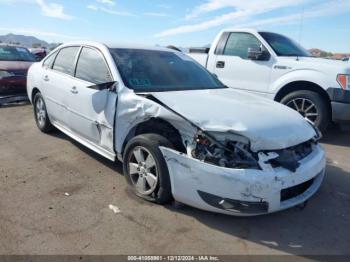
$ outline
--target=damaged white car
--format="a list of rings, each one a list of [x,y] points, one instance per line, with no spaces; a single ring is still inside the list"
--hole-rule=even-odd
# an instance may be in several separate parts
[[[55,127],[94,151],[113,161],[117,159],[123,161],[124,173],[127,181],[137,195],[145,199],[159,203],[166,203],[173,199],[191,206],[210,211],[234,215],[254,215],[270,213],[303,203],[313,195],[321,185],[325,171],[325,152],[318,143],[320,135],[316,129],[296,112],[280,104],[238,91],[226,87],[204,68],[184,54],[166,48],[152,48],[108,47],[102,44],[90,42],[76,42],[60,46],[42,61],[31,66],[28,75],[27,92],[34,106],[34,114],[38,128],[45,133]]]

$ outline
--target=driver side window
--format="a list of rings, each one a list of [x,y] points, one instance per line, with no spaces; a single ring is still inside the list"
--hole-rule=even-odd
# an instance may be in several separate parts
[[[243,59],[248,59],[248,48],[260,49],[261,45],[261,43],[256,37],[251,34],[242,32],[239,32],[235,33],[231,33],[228,39],[224,50],[223,55],[230,56],[237,56]]]

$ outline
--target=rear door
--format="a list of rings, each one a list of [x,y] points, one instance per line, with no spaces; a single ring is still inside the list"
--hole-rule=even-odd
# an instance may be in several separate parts
[[[70,82],[71,82],[73,78],[76,60],[80,46],[73,46],[71,47],[65,47],[59,50],[57,56],[50,56],[43,64],[44,68],[44,72],[42,81],[43,85],[43,93],[50,117],[52,121],[57,122],[62,125],[67,126],[68,122],[67,113],[67,107],[68,99],[70,92],[69,86],[71,86]]]
[[[69,85],[70,90],[68,100],[69,127],[75,134],[87,141],[112,153],[114,152],[113,145],[113,130],[115,110],[117,94],[115,91],[103,90],[96,90],[87,87],[113,81],[110,69],[103,55],[98,49],[91,47],[82,47],[76,65],[75,78]]]
[[[217,48],[216,52],[217,52],[215,67],[213,71],[225,85],[235,88],[262,93],[268,92],[268,87],[269,87],[271,71],[273,64],[273,58],[271,57],[266,61],[260,61],[248,59],[248,48],[253,48],[255,49],[264,48],[261,42],[252,34],[244,32],[233,32],[225,36],[227,37],[226,42],[222,49]]]

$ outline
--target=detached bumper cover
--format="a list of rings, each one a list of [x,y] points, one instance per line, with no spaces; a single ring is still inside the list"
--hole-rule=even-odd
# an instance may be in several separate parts
[[[331,101],[332,111],[332,118],[334,122],[339,122],[350,121],[350,90],[344,90],[340,88],[328,88],[327,91]]]
[[[324,177],[325,167],[326,163],[324,151],[320,146],[316,146],[311,154],[299,162],[300,166],[294,173],[283,168],[275,168],[271,170],[235,169],[224,168],[205,163],[195,159],[190,158],[186,155],[165,147],[160,147],[168,166],[172,188],[172,194],[176,200],[185,204],[205,210],[220,213],[243,216],[264,214],[281,210],[297,205],[307,200],[317,191],[321,184]]]

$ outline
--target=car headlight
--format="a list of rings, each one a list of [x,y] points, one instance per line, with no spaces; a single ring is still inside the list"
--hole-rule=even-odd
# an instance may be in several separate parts
[[[350,89],[350,75],[344,74],[338,74],[337,76],[337,80],[338,84],[342,87],[341,88],[345,90],[346,89]]]
[[[322,134],[320,130],[315,126],[313,122],[312,122],[308,119],[306,118],[307,121],[311,126],[314,130],[316,134],[314,138],[314,139],[316,142],[322,138]]]
[[[200,132],[195,139],[195,145],[190,153],[195,158],[205,162],[219,166],[230,168],[252,168],[259,169],[257,157],[254,153],[250,151],[250,147],[249,140],[243,136],[237,135],[230,133],[209,133],[205,134]]]
[[[14,76],[14,73],[4,70],[0,70],[0,79],[8,77],[10,77]]]

